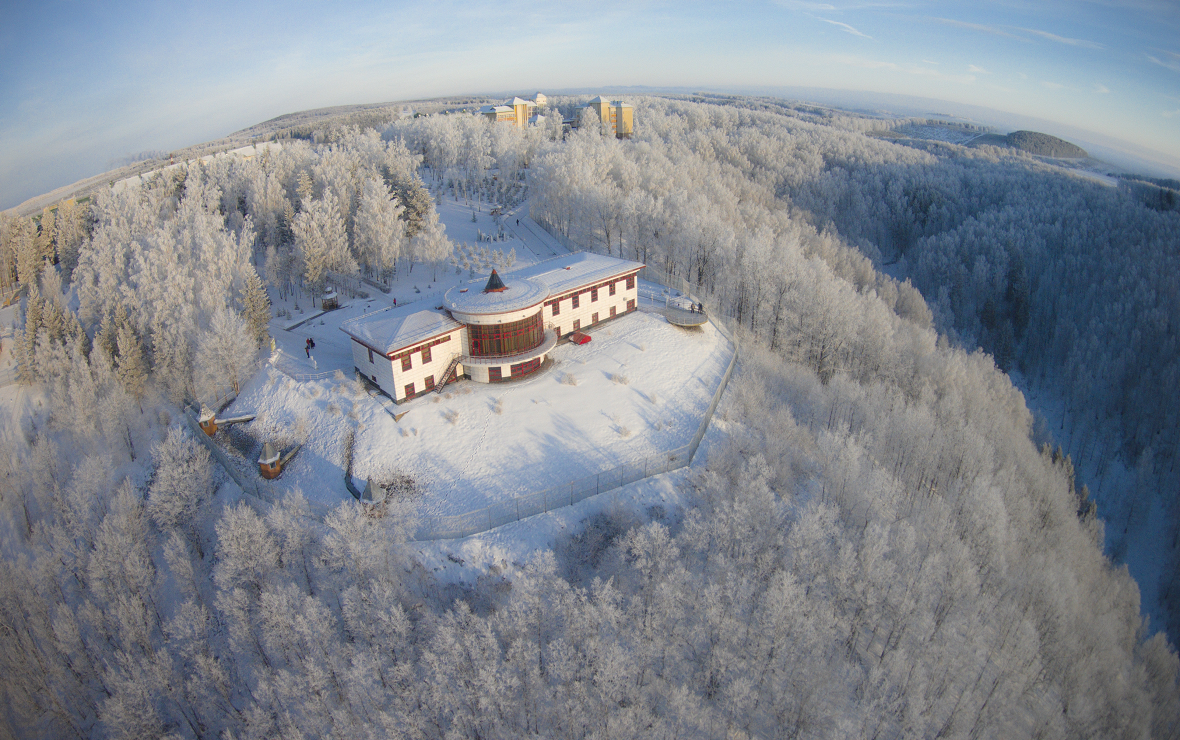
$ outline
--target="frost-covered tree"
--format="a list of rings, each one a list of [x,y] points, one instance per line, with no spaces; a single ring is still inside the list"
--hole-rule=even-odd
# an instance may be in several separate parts
[[[356,250],[360,260],[371,274],[386,276],[391,272],[402,251],[405,234],[406,222],[401,219],[405,209],[392,197],[383,180],[370,179],[365,182],[356,217]]]
[[[201,333],[196,352],[197,387],[203,398],[211,399],[229,388],[236,394],[253,371],[257,346],[248,324],[239,314],[231,309],[221,309],[213,318],[208,329]]]
[[[256,346],[261,346],[266,342],[269,335],[269,322],[271,318],[271,303],[264,286],[256,271],[250,266],[246,271],[241,300],[243,316],[250,330],[250,335],[254,339]]]

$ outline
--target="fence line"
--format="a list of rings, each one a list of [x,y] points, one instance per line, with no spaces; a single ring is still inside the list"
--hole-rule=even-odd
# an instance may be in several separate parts
[[[245,474],[233,464],[226,452],[219,447],[200,427],[198,422],[191,410],[186,408],[183,413],[195,438],[205,445],[215,460],[235,482],[243,492],[269,504],[274,504],[273,496],[260,485],[258,480]]]

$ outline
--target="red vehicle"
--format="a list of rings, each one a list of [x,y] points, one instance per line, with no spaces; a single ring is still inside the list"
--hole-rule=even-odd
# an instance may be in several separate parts
[[[591,336],[576,330],[575,332],[570,333],[569,338],[571,342],[579,345],[583,345],[591,341]]]

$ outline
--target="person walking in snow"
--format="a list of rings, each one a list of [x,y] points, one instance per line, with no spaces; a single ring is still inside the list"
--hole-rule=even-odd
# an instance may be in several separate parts
[[[310,359],[311,340],[312,339],[308,338],[305,343],[305,352],[308,358]]]

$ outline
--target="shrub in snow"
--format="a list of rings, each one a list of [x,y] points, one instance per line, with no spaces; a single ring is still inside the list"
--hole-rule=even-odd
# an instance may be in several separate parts
[[[449,423],[454,424],[456,423],[459,416],[459,412],[453,409],[449,409],[444,411],[443,415]]]
[[[628,427],[624,426],[618,426],[618,432],[621,438],[626,438],[632,434]]]
[[[576,376],[571,373],[565,373],[562,379],[562,383],[571,386],[577,386],[578,382]]]
[[[341,416],[341,409],[337,404],[333,402],[327,406],[327,410],[331,415],[336,416]]]
[[[611,379],[615,384],[625,385],[629,384],[629,379],[624,375],[620,373],[616,373],[611,375]]]

